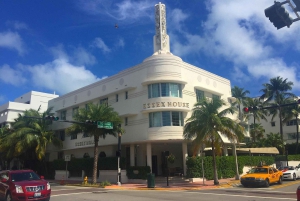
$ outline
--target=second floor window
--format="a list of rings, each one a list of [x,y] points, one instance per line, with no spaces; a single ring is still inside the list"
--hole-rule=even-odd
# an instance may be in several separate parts
[[[77,139],[77,134],[71,134],[71,140]]]
[[[274,127],[276,126],[274,125],[276,125],[274,121],[272,123],[271,121],[271,126]]]
[[[149,127],[154,127],[171,126],[183,126],[183,123],[182,112],[172,111],[166,111],[162,112],[157,112],[149,113]]]
[[[289,121],[285,124],[288,126],[296,126],[297,124],[297,123],[296,119]]]
[[[116,102],[118,102],[119,96],[118,98],[118,94],[116,94]]]
[[[128,124],[128,117],[125,117],[125,126],[129,125]]]
[[[100,104],[105,104],[103,105],[108,106],[108,98],[105,98],[100,100]]]
[[[212,99],[220,99],[220,96],[213,94],[212,95]]]
[[[79,107],[75,107],[74,109],[73,107],[72,116],[73,118],[78,112]]]
[[[125,94],[125,99],[128,99],[128,91],[126,91]]]
[[[65,131],[64,130],[60,130],[59,133],[59,139],[62,141],[66,140],[65,139]]]
[[[165,97],[182,97],[182,93],[181,84],[173,83],[154,83],[156,84],[152,84],[148,85],[148,98]]]
[[[204,99],[204,91],[203,91],[196,89],[196,98],[197,102],[202,101],[200,100]]]
[[[61,118],[60,116],[61,120],[66,120],[66,109],[65,111],[61,111]]]

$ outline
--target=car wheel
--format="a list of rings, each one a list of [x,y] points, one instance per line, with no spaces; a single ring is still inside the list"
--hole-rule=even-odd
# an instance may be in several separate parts
[[[50,201],[50,198],[47,198],[43,201]]]
[[[269,184],[269,179],[266,179],[265,182],[265,187],[269,187],[270,183]]]
[[[281,175],[278,181],[278,184],[282,184],[282,178]]]
[[[294,172],[293,176],[293,180],[294,182],[297,178],[296,179],[296,174]]]
[[[5,201],[12,201],[12,198],[10,193],[8,192],[6,196],[6,197]]]

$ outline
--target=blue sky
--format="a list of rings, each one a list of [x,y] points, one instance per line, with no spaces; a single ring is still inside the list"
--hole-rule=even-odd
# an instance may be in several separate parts
[[[61,95],[117,73],[124,69],[137,65],[153,54],[153,38],[155,34],[154,13],[154,6],[160,1],[146,0],[72,0],[42,0],[19,1],[1,0],[0,5],[0,105],[13,100],[17,97],[32,90],[50,93],[55,93]],[[274,4],[274,0],[228,0],[224,1],[216,0],[166,0],[161,3],[166,4],[167,14],[167,32],[170,37],[171,51],[174,55],[180,56],[184,61],[230,80],[232,87],[236,85],[250,91],[250,96],[258,96],[263,83],[269,82],[270,78],[280,76],[294,82],[293,93],[300,95],[299,61],[300,45],[300,22],[293,23],[290,28],[284,28],[277,30],[264,15],[264,9]],[[294,14],[290,12],[291,17],[295,18]],[[119,28],[114,28],[117,22]]]

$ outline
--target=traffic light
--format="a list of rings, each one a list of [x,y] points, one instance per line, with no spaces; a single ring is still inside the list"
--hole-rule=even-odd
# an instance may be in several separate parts
[[[88,124],[96,125],[97,123],[97,121],[90,120],[86,120],[85,123]]]
[[[44,117],[46,118],[45,119],[54,121],[58,121],[59,119],[59,117],[55,116],[48,115]]]
[[[259,109],[257,106],[251,106],[249,107],[244,107],[243,110],[245,113],[252,112]]]
[[[289,27],[293,23],[293,19],[289,16],[289,14],[282,5],[287,2],[282,3],[274,1],[274,5],[270,6],[269,8],[265,9],[265,16],[269,18],[269,19],[277,29],[280,29],[286,26]]]

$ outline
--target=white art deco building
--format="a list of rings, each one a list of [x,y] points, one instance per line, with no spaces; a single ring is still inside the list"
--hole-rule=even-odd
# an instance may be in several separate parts
[[[181,167],[184,173],[186,172],[185,160],[189,153],[189,143],[183,139],[183,127],[186,120],[191,114],[192,109],[197,100],[203,97],[212,98],[219,97],[227,102],[234,100],[231,96],[231,86],[229,80],[182,61],[180,57],[173,55],[170,51],[169,35],[167,35],[166,12],[166,6],[160,3],[155,6],[155,26],[156,34],[153,39],[154,51],[153,55],[145,59],[142,63],[122,71],[117,74],[61,96],[49,101],[49,107],[53,107],[56,114],[63,120],[72,120],[72,115],[80,108],[85,108],[87,103],[102,103],[106,102],[113,107],[123,119],[122,127],[127,131],[122,137],[122,156],[126,156],[127,164],[133,166],[137,165],[142,166],[147,165],[151,167],[152,172],[158,175],[162,174],[162,170],[161,166],[163,158],[163,153],[167,151],[175,155],[176,158],[173,167]],[[93,158],[93,139],[80,132],[77,136],[65,136],[64,131],[71,124],[65,123],[53,123],[54,128],[60,136],[63,141],[63,149],[59,150],[52,148],[49,151],[48,156],[50,161],[58,158],[63,158],[64,155],[71,155],[77,158],[82,158],[87,153]],[[99,140],[99,152],[105,152],[106,156],[115,156],[118,141],[116,137],[108,136],[107,138]]]
[[[33,109],[38,110],[40,107],[40,112],[43,112],[47,110],[48,106],[48,101],[54,98],[58,98],[58,95],[33,91],[31,91],[27,93],[22,95],[14,100],[15,101],[10,101],[0,106],[0,127],[4,127],[6,125],[10,126],[10,123],[14,122],[14,118],[18,118],[18,115],[23,113],[26,110]]]

